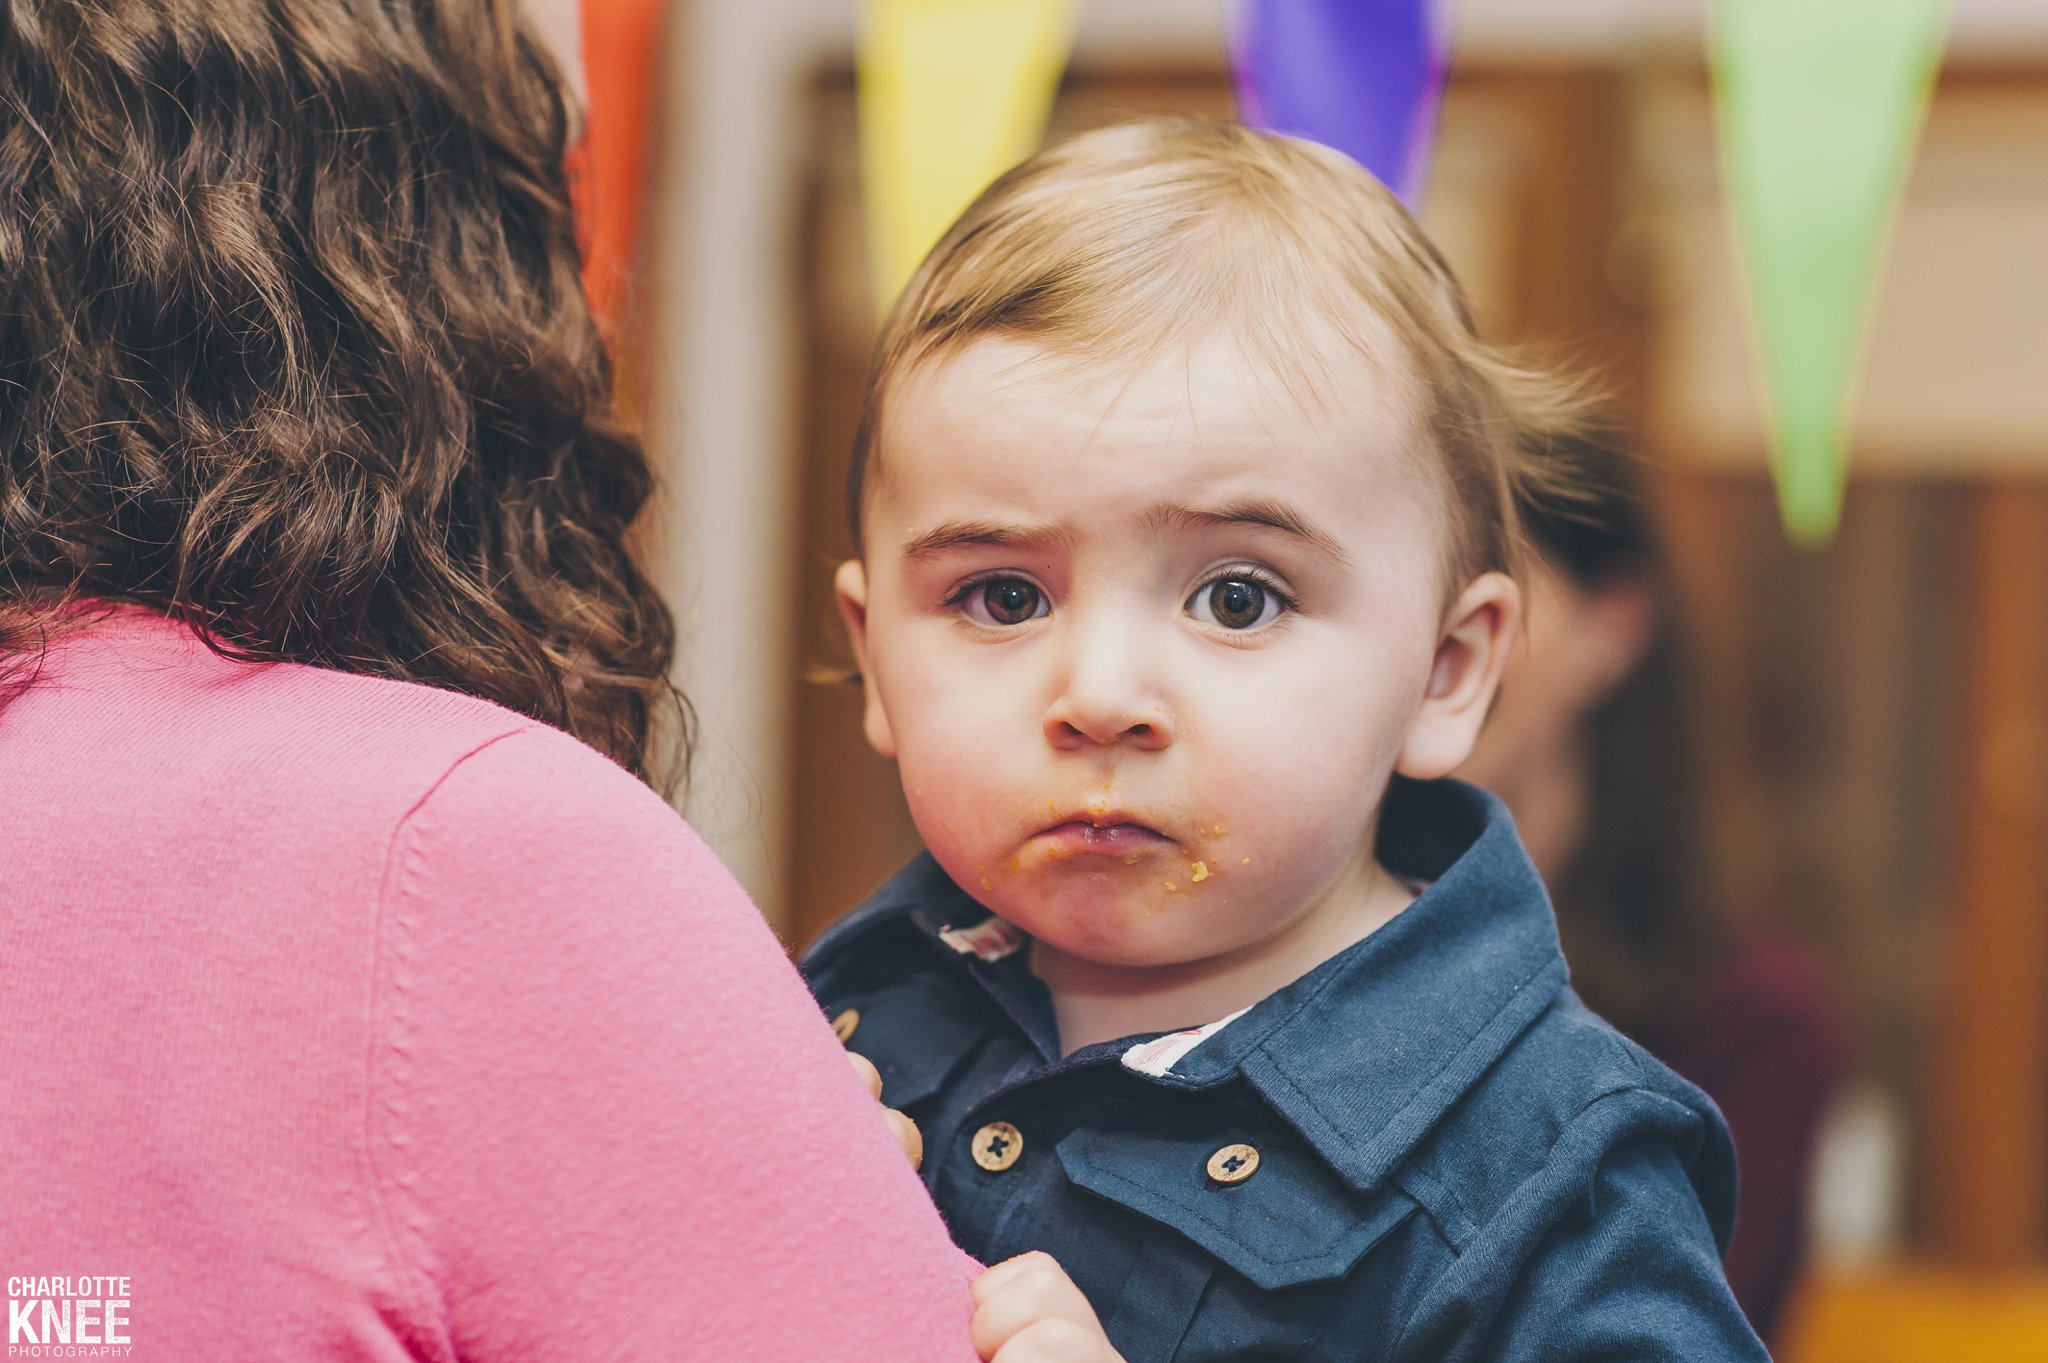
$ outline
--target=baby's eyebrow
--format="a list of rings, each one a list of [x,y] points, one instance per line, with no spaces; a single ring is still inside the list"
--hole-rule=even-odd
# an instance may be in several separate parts
[[[905,561],[916,562],[937,557],[955,549],[976,547],[1039,548],[1066,538],[1062,533],[1050,527],[1030,527],[993,522],[956,520],[944,522],[911,540],[902,551]]]
[[[1339,566],[1350,566],[1350,557],[1338,541],[1308,518],[1283,502],[1266,498],[1244,498],[1205,508],[1170,506],[1154,510],[1153,519],[1162,524],[1193,528],[1239,525],[1250,525],[1277,530],[1301,541]]]

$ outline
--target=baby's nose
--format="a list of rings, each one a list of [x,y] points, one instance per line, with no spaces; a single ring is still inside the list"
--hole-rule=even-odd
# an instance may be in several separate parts
[[[1076,748],[1124,743],[1146,750],[1164,749],[1172,742],[1173,720],[1163,707],[1156,707],[1141,717],[1129,718],[1101,711],[1070,707],[1061,707],[1049,713],[1045,728],[1047,738],[1056,748]]]
[[[1125,645],[1093,650],[1079,660],[1045,714],[1044,731],[1048,742],[1060,749],[1126,744],[1146,750],[1165,749],[1174,739],[1174,719],[1163,699],[1148,682],[1145,670],[1126,641]]]

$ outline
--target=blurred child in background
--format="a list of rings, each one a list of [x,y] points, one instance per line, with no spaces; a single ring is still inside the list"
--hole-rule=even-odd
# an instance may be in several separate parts
[[[1561,452],[1579,471],[1571,498],[1525,497],[1524,522],[1536,553],[1528,578],[1529,620],[1494,713],[1461,775],[1499,794],[1513,812],[1525,845],[1550,888],[1575,988],[1588,1005],[1708,1092],[1730,1124],[1740,1163],[1740,1204],[1727,1266],[1731,1286],[1761,1335],[1771,1340],[1804,1254],[1814,1158],[1822,1117],[1844,1071],[1844,1054],[1830,991],[1813,961],[1789,944],[1738,926],[1725,910],[1703,846],[1701,800],[1681,646],[1654,532],[1627,461],[1611,441],[1581,440]]]

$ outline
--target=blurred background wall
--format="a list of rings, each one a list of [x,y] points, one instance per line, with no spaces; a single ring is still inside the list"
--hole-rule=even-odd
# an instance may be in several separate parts
[[[1817,1217],[1831,1263],[1873,1265],[1808,1315],[1848,1310],[1851,1326],[1815,1325],[1801,1358],[1877,1357],[1854,1339],[1885,1339],[1889,1357],[1991,1359],[1955,1327],[1914,1354],[1915,1324],[1884,1313],[1912,1293],[1955,1294],[1952,1317],[2011,1336],[2048,1311],[2048,733],[2048,5],[2039,0],[1959,0],[1947,61],[1883,272],[1852,424],[1850,489],[1839,540],[1819,555],[1787,548],[1771,503],[1757,374],[1719,192],[1697,0],[1468,0],[1454,5],[1453,71],[1423,218],[1473,294],[1486,328],[1600,373],[1654,470],[1652,484],[1698,666],[1698,736],[1708,757],[1705,820],[1734,912],[1807,945],[1835,973],[1858,1078],[1830,1130]],[[849,0],[677,0],[663,44],[645,240],[622,340],[627,388],[645,412],[668,487],[648,542],[684,629],[683,683],[702,720],[699,758],[685,808],[793,947],[877,885],[916,844],[890,771],[860,744],[854,693],[804,681],[808,665],[845,661],[826,586],[848,551],[839,487],[874,322],[860,212]],[[1075,59],[1052,118],[1052,136],[1152,109],[1230,114],[1220,0],[1083,0]],[[1934,1265],[1901,1287],[1890,1264]]]
[[[650,415],[675,490],[670,506],[698,509],[659,527],[667,586],[678,593],[698,645],[691,689],[706,717],[707,753],[690,809],[775,921],[790,922],[788,734],[763,681],[787,671],[786,604],[799,569],[792,556],[805,291],[823,282],[800,276],[804,205],[820,170],[821,132],[851,147],[851,108],[817,109],[819,78],[849,71],[857,8],[846,0],[693,0],[672,10],[657,150],[640,332],[651,372]],[[1593,67],[1617,78],[1699,70],[1702,0],[1465,0],[1452,6],[1458,68]],[[1602,137],[1664,136],[1682,178],[1690,229],[1716,253],[1697,271],[1676,251],[1681,286],[1719,306],[1681,318],[1687,363],[1703,362],[1682,397],[1686,415],[1710,422],[1710,456],[1755,466],[1757,391],[1717,205],[1704,106],[1637,111],[1656,126],[1605,126]],[[1106,70],[1221,74],[1223,0],[1086,0],[1073,64],[1077,79]],[[2048,62],[2048,7],[2037,0],[1958,0],[1950,66],[2008,68],[2023,86]],[[1929,351],[1950,363],[1918,388],[1966,385],[1953,406],[2006,421],[2008,447],[2039,368],[2039,332],[2033,353],[1989,340],[1973,353]],[[1863,389],[1914,407],[1916,386],[1889,382],[1917,331],[1910,323],[1878,326]],[[1883,287],[1938,302],[1959,280],[1908,267],[1895,253]],[[2006,254],[1972,252],[1978,275],[1963,281],[1979,296],[2028,281],[1990,279],[2025,242],[2005,241]],[[1458,263],[1476,294],[1498,258],[1473,249]],[[860,270],[857,220],[843,223],[844,271]],[[1641,253],[1646,221],[1635,217],[1615,254]],[[2004,213],[2006,234],[2038,227],[2021,206]],[[1921,428],[1887,444],[1914,444],[1944,412],[1920,411]],[[1435,231],[1457,210],[1436,194],[1428,207]],[[1857,442],[1858,468],[1871,464],[1868,441]],[[1870,428],[1891,432],[1890,410]]]

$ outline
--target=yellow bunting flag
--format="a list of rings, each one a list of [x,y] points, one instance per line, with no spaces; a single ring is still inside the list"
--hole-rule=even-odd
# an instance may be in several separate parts
[[[1035,150],[1071,48],[1075,0],[868,0],[859,53],[859,104],[871,266],[878,303],[885,311],[919,262],[955,217],[988,183]]]
[[[1791,539],[1811,548],[1830,541],[1838,521],[1844,481],[1844,443],[1848,400],[1885,231],[1905,176],[1943,47],[1950,0],[1716,0],[1712,22],[1714,84],[1728,191],[1747,280],[1771,410],[1780,512]]]

